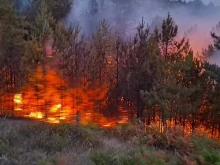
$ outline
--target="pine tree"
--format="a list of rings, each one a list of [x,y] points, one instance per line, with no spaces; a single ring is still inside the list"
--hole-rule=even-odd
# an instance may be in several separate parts
[[[10,84],[14,86],[16,84],[13,84],[12,81],[15,83],[14,80],[23,74],[21,65],[24,51],[24,48],[25,42],[23,38],[24,36],[27,32],[25,31],[25,27],[27,24],[24,19],[23,17],[17,16],[17,12],[14,10],[12,5],[6,0],[4,0],[0,5],[0,11],[1,17],[0,15],[1,25],[1,54],[2,52],[1,61],[2,61],[1,68],[5,68],[9,73],[8,72],[10,79],[11,83]]]
[[[0,22],[1,30],[0,57],[0,67],[2,80],[1,81],[1,90],[3,93],[6,92],[5,96],[11,99],[11,101],[9,102],[6,101],[5,104],[9,107],[5,107],[12,110],[13,110],[13,99],[14,95],[13,95],[18,89],[25,81],[25,73],[26,69],[23,65],[23,59],[25,40],[23,39],[26,33],[25,28],[27,24],[24,19],[24,18],[18,15],[17,11],[14,9],[12,4],[10,4],[8,0],[2,0],[0,4]]]
[[[65,19],[70,12],[74,4],[74,0],[47,0],[46,3],[49,8],[49,9],[52,14],[52,15],[56,21],[57,22],[63,19]]]
[[[152,90],[148,91],[142,91],[142,98],[148,107],[155,107],[157,104],[158,106],[161,118],[164,128],[168,127],[167,126],[167,119],[171,119],[174,118],[176,122],[178,118],[182,119],[178,122],[181,122],[185,127],[186,123],[186,119],[189,119],[189,115],[193,116],[191,120],[193,130],[196,125],[196,120],[198,112],[203,105],[204,93],[206,88],[207,91],[206,80],[198,80],[199,67],[197,62],[194,61],[192,52],[188,54],[188,55],[184,57],[180,57],[173,62],[168,62],[164,64],[163,69],[159,72],[160,74],[158,81],[153,86]]]
[[[211,33],[211,35],[214,40],[214,46],[218,49],[220,49],[220,37],[215,34],[216,33]]]
[[[83,78],[81,76],[85,77],[87,65],[88,65],[88,62],[86,62],[87,55],[89,54],[89,50],[86,43],[85,42],[83,34],[82,36],[81,34],[79,26],[72,26],[71,24],[67,30],[64,26],[64,25],[60,24],[56,27],[55,34],[55,39],[54,48],[56,52],[58,57],[61,61],[60,65],[62,72],[64,76],[65,77],[70,80]]]
[[[42,0],[37,11],[37,14],[34,22],[31,23],[31,29],[30,27],[31,34],[30,34],[26,45],[25,60],[27,67],[29,67],[33,69],[37,67],[38,63],[44,63],[46,59],[47,55],[47,49],[48,47],[52,48],[52,45],[48,43],[52,38],[53,36],[55,23],[53,18],[51,12],[49,12],[48,8],[44,1]]]
[[[37,11],[41,6],[42,3],[44,3],[46,4],[49,11],[53,17],[55,21],[56,22],[63,21],[61,20],[65,19],[70,12],[72,8],[73,4],[74,6],[74,1],[72,0],[36,0],[32,0],[30,1],[28,0],[29,2],[27,6],[21,11],[27,18],[30,22],[33,22],[35,19],[37,15]],[[19,2],[20,4],[19,0],[15,0]]]
[[[220,106],[219,108],[220,95],[219,90],[220,92],[220,87],[219,83],[215,86],[215,90],[210,97],[210,109],[206,111],[205,116],[209,116],[208,121],[209,123],[208,128],[212,130],[211,131],[212,135],[218,135],[217,139],[218,138],[220,137],[219,131],[220,133]]]
[[[175,37],[177,34],[178,27],[174,23],[171,17],[168,14],[168,18],[163,21],[161,37],[159,34],[159,43],[162,55],[165,57],[165,62],[161,63],[161,69],[156,73],[158,73],[156,81],[153,86],[150,90],[142,90],[142,98],[148,107],[154,107],[158,104],[161,118],[164,128],[166,128],[166,120],[169,118],[174,117],[174,114],[177,114],[180,109],[177,106],[184,105],[183,107],[187,105],[187,99],[193,92],[193,87],[188,87],[184,84],[182,79],[188,75],[184,75],[185,70],[189,70],[190,67],[193,67],[192,62],[193,64],[193,55],[189,51],[189,44],[183,39],[179,42],[175,41]],[[186,103],[180,104],[181,101]],[[192,66],[186,66],[190,64]],[[197,75],[195,73],[193,76]],[[180,98],[181,95],[181,100]]]
[[[169,58],[170,54],[171,50],[172,52],[172,48],[174,45],[174,39],[176,36],[178,31],[178,27],[175,23],[173,19],[170,15],[169,13],[168,16],[166,19],[165,18],[162,25],[161,40],[161,48],[162,54],[164,57],[166,61]]]
[[[208,45],[208,48],[203,50],[202,53],[203,57],[207,60],[208,59],[212,56],[215,51],[215,47],[211,44],[212,45]]]
[[[94,32],[92,39],[93,43],[92,54],[90,60],[90,66],[92,73],[92,79],[96,81],[98,80],[101,83],[106,82],[104,83],[112,82],[114,78],[115,80],[114,70],[111,71],[115,65],[116,58],[115,55],[116,51],[115,48],[116,38],[113,33],[111,29],[110,25],[105,19],[98,24],[97,29],[95,34]]]
[[[33,25],[33,29],[34,33],[38,38],[39,36],[39,41],[43,43],[43,42],[47,42],[45,41],[50,38],[53,33],[54,28],[55,26],[55,22],[51,12],[50,12],[46,3],[44,0],[42,0],[37,11],[37,13],[34,24]]]
[[[216,137],[217,135],[219,138],[220,134],[219,133],[220,129],[220,125],[219,114],[220,116],[219,105],[220,97],[219,93],[220,85],[219,87],[220,79],[220,70],[219,66],[208,64],[210,63],[206,63],[204,69],[205,67],[206,72],[203,74],[206,74],[209,78],[208,83],[209,81],[210,85],[211,88],[207,96],[207,105],[205,109],[202,114],[201,120],[203,121],[207,121],[208,122],[204,123],[206,128],[209,130],[212,135]]]
[[[149,33],[149,27],[145,27],[143,19],[140,25],[139,25],[136,37],[134,39],[133,43],[129,44],[125,51],[124,50],[125,55],[125,59],[121,62],[122,68],[120,79],[120,83],[119,88],[125,90],[122,90],[124,99],[133,102],[137,108],[137,114],[138,118],[143,119],[144,109],[145,105],[141,98],[140,91],[145,90],[150,90],[155,82],[157,75],[158,70],[161,65],[157,65],[159,62],[159,55],[160,53],[156,36],[151,36]]]

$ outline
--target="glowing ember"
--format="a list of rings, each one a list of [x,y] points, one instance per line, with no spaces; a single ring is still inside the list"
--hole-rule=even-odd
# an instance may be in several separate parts
[[[22,108],[14,108],[15,111],[22,111]]]
[[[58,123],[61,122],[56,118],[48,118],[48,122],[51,123],[55,123],[53,124]]]
[[[60,120],[65,120],[67,118],[63,116],[62,117],[61,115]]]
[[[113,121],[102,125],[102,127],[109,128],[111,128],[115,126],[115,122]]]
[[[119,124],[125,124],[129,123],[128,117],[127,119],[123,119],[117,122]]]
[[[15,94],[14,97],[14,101],[15,105],[14,110],[17,111],[21,111],[22,110],[21,105],[22,107],[22,94]]]
[[[61,108],[62,106],[63,105],[59,104],[58,103],[57,108]]]
[[[111,127],[111,124],[104,124],[103,127]]]
[[[22,104],[22,94],[15,94],[14,98],[14,102],[17,104]]]
[[[42,119],[43,118],[43,114],[40,112],[31,112],[29,116],[28,114],[28,117],[39,119]]]
[[[52,107],[50,111],[52,112],[56,112],[63,106],[60,104],[56,104],[58,105],[55,105]]]

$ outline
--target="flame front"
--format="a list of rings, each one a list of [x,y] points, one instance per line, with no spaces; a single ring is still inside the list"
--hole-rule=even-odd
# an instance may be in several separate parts
[[[54,70],[51,70],[46,73],[46,75],[43,75],[43,69],[39,66],[36,71],[36,72],[29,80],[30,83],[25,86],[21,89],[22,94],[14,94],[14,111],[20,111],[19,115],[30,118],[43,120],[50,123],[59,123],[62,121],[75,123],[79,120],[81,124],[86,125],[92,123],[96,124],[103,127],[112,127],[119,123],[127,123],[129,118],[125,116],[122,120],[118,120],[110,118],[105,117],[99,110],[104,109],[105,105],[106,96],[108,89],[107,85],[94,85],[89,87],[81,86],[75,86],[74,88],[70,88],[60,77]],[[125,115],[126,115],[126,112],[121,112]],[[82,80],[78,80],[79,82]]]

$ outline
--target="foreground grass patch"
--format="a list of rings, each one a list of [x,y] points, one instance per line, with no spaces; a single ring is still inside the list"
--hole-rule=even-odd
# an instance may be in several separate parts
[[[7,164],[20,165],[85,165],[83,164],[92,165],[213,165],[219,165],[220,161],[220,143],[203,135],[195,134],[186,136],[179,127],[174,128],[161,133],[157,128],[153,127],[144,129],[143,126],[135,123],[130,125],[118,126],[116,128],[106,129],[101,129],[94,125],[86,126],[76,126],[69,124],[56,124],[58,125],[34,122],[27,122],[8,120],[2,120],[0,123],[0,164],[7,165]],[[1,161],[1,157],[6,159]]]
[[[43,123],[36,123],[38,124],[29,125],[25,127],[20,128],[17,132],[19,136],[11,137],[10,142],[14,145],[18,145],[17,143],[19,140],[23,146],[24,147],[29,147],[33,149],[37,149],[42,150],[45,152],[58,152],[69,149],[71,147],[81,145],[81,146],[90,148],[90,147],[94,148],[99,146],[100,145],[100,141],[98,141],[97,135],[93,132],[89,131],[89,129],[85,129],[84,127],[78,127],[68,124],[55,125],[51,125]],[[12,143],[16,142],[15,144]]]
[[[164,152],[160,151],[153,151],[149,149],[145,148],[142,148],[126,156],[120,157],[110,152],[99,152],[92,154],[91,159],[95,164],[96,165],[166,165],[173,164],[170,162],[172,162],[168,154]]]

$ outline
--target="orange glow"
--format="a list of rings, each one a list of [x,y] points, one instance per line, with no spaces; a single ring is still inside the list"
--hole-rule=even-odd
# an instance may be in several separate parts
[[[14,98],[14,102],[17,104],[22,104],[22,94],[15,94]]]
[[[15,111],[22,111],[22,108],[14,108]]]
[[[101,127],[114,127],[118,123],[127,123],[128,121],[127,112],[121,111],[118,113],[122,113],[122,118],[118,120],[106,117],[102,114],[100,112],[101,109],[106,106],[105,100],[108,89],[108,84],[100,85],[95,83],[90,86],[89,85],[81,86],[83,80],[77,80],[77,85],[75,84],[72,88],[68,86],[68,83],[61,79],[57,72],[53,69],[47,69],[46,75],[43,69],[39,64],[34,74],[29,78],[29,83],[21,89],[22,94],[18,94],[14,95],[14,104],[17,106],[22,104],[23,111],[18,115],[25,117],[36,119],[41,119],[44,121],[51,123],[59,123],[62,121],[73,123],[79,122],[84,125],[89,125],[87,124],[93,123]],[[14,110],[18,110],[15,107]],[[123,98],[120,100],[123,101]]]
[[[43,118],[43,114],[40,112],[32,112],[27,116],[31,118],[42,119]]]
[[[126,119],[123,119],[117,122],[119,124],[128,124],[129,123],[128,118],[124,118]]]
[[[118,124],[128,124],[129,122],[128,111],[122,107],[120,107],[118,108],[119,114],[121,114],[122,117],[121,120],[117,121]],[[123,101],[124,100],[122,96],[121,101]],[[130,103],[129,104],[130,106]]]
[[[15,105],[14,110],[16,111],[20,111],[23,109],[21,107],[23,102],[22,101],[22,94],[15,94],[14,97],[14,101]]]
[[[51,123],[55,123],[55,124],[60,122],[59,119],[55,118],[48,118],[48,122]]]
[[[103,127],[111,127],[111,126],[110,122],[109,124],[104,124]]]
[[[60,104],[56,104],[58,105],[55,105],[52,107],[50,111],[52,112],[56,112],[63,106]]]

